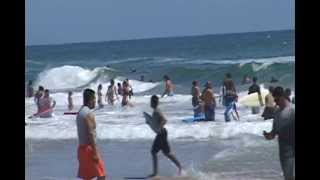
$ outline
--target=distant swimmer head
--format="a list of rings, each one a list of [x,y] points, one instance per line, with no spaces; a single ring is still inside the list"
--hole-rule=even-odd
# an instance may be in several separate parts
[[[43,86],[39,86],[38,89],[40,91],[44,91],[44,87]]]
[[[114,79],[111,79],[110,82],[111,85],[113,86],[115,82],[114,83]]]
[[[72,96],[73,92],[72,94],[72,91],[69,91],[68,94],[70,96]]]
[[[211,81],[207,81],[204,86],[207,88],[212,88],[212,84]]]
[[[151,98],[151,107],[153,108],[157,108],[157,107],[159,103],[159,97],[157,95],[153,95]]]
[[[194,80],[192,83],[193,86],[196,86],[200,83],[196,80]]]
[[[232,77],[231,73],[227,73],[225,74],[226,78],[232,78]]]
[[[171,80],[170,79],[168,75],[164,75],[163,78],[163,79],[167,81],[167,80]]]
[[[102,89],[102,85],[100,83],[98,86],[98,90],[101,90]]]
[[[49,97],[49,93],[50,93],[48,89],[45,89],[44,93],[44,97]]]
[[[269,88],[268,89],[271,94],[273,93],[274,89],[274,87],[273,86],[269,86]]]
[[[256,83],[257,81],[257,77],[253,77],[252,79],[253,83]]]
[[[89,89],[85,89],[83,93],[83,105],[87,106],[91,109],[95,108],[95,104],[96,100],[95,95],[95,91],[91,89],[87,88]]]

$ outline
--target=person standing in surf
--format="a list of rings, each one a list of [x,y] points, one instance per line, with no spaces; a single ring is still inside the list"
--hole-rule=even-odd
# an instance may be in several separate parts
[[[52,117],[53,108],[55,107],[56,103],[56,101],[51,97],[50,96],[49,91],[47,88],[44,92],[44,94],[43,98],[40,98],[38,103],[39,105],[39,111],[37,112],[37,116],[42,117],[40,118],[45,118]]]
[[[85,89],[83,93],[83,105],[80,109],[76,118],[76,122],[78,139],[78,144],[79,142],[77,154],[79,164],[78,173],[78,177],[86,180],[91,179],[97,177],[98,180],[106,180],[106,175],[104,162],[98,150],[96,142],[96,126],[95,115],[91,112],[95,107],[96,100],[94,91],[90,89]]]
[[[98,96],[98,99],[97,104],[98,102],[98,108],[103,108],[104,106],[102,100],[103,95],[102,92],[102,86],[100,83],[98,86],[97,92]]]
[[[154,121],[158,121],[158,123],[160,126],[160,131],[156,136],[153,142],[152,148],[151,151],[153,162],[153,173],[147,177],[153,177],[157,175],[158,173],[158,161],[157,154],[161,149],[163,153],[163,154],[171,160],[178,168],[178,174],[181,175],[182,168],[180,163],[177,159],[170,151],[170,147],[167,138],[168,134],[166,128],[163,126],[165,125],[167,121],[163,114],[158,107],[159,103],[159,99],[158,96],[154,95],[151,98],[151,107],[154,111],[153,110],[152,118]]]
[[[276,103],[279,107],[276,111],[273,122],[272,129],[270,132],[263,131],[263,135],[267,140],[271,140],[278,136],[279,152],[280,162],[283,173],[285,180],[294,180],[295,152],[295,106],[289,102],[285,93],[282,87],[276,87],[273,92],[273,96]]]
[[[33,81],[29,80],[27,88],[27,97],[30,97],[28,98],[33,97],[34,93],[34,90],[32,86],[32,82]]]
[[[129,92],[129,98],[130,100],[132,95],[133,97],[133,89],[129,82],[129,79],[124,80],[128,83],[127,84]]]
[[[38,103],[40,98],[42,98],[44,93],[44,87],[43,86],[39,86],[38,89],[39,90],[35,93],[34,100],[37,106],[39,112],[39,104]]]
[[[122,103],[121,101],[122,106],[124,106],[128,105],[132,106],[129,101],[130,90],[129,87],[128,83],[125,79],[125,81],[123,81],[123,85],[122,88],[123,86]]]
[[[110,80],[110,85],[108,87],[107,91],[106,96],[105,98],[108,103],[108,104],[113,105],[114,105],[115,100],[118,99],[119,99],[116,87],[115,88],[115,83],[113,79]]]
[[[253,80],[253,84],[249,87],[248,94],[256,93],[257,91],[258,95],[259,101],[260,102],[260,106],[263,106],[264,105],[263,102],[260,89],[259,85],[257,85],[257,77],[253,77],[252,82]],[[252,114],[259,114],[260,110],[260,107],[258,106],[254,107],[252,107],[251,110],[252,110]]]
[[[73,103],[72,94],[73,94],[72,91],[69,91],[68,94],[68,110],[71,111],[74,107]]]
[[[222,103],[225,107],[226,108],[224,114],[225,122],[230,122],[231,119],[230,116],[234,110],[237,114],[238,114],[236,111],[236,102],[235,102],[238,96],[237,97],[237,93],[234,81],[233,82],[232,77],[230,73],[226,73],[225,78],[223,82],[222,95],[223,99],[223,103]]]
[[[118,87],[117,91],[119,95],[122,95],[123,93],[123,89],[121,85],[121,83],[117,83]]]
[[[164,92],[161,97],[161,98],[165,96],[163,95],[172,96],[174,95],[173,90],[173,84],[168,75],[164,75],[163,78],[165,82],[165,88]]]
[[[201,98],[204,104],[205,120],[206,121],[215,121],[215,110],[216,102],[213,90],[212,85],[210,81],[207,81],[205,85],[205,88],[202,93]]]
[[[197,81],[193,81],[192,84],[191,92],[192,98],[192,103],[194,114],[194,116],[195,118],[200,116],[202,112],[202,107],[201,103],[200,94],[199,82]]]
[[[274,113],[276,109],[274,99],[272,95],[274,88],[273,86],[269,86],[269,95],[268,93],[265,97],[265,108],[261,116],[265,119],[263,120],[273,119],[274,117]]]

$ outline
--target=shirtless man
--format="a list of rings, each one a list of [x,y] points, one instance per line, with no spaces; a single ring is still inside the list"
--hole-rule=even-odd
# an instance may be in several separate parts
[[[116,87],[115,88],[115,83],[113,79],[110,80],[110,86],[109,84],[108,89],[106,95],[106,97],[105,98],[108,103],[109,104],[114,105],[115,100],[118,99],[119,99]]]
[[[45,118],[52,117],[53,108],[55,107],[56,103],[56,101],[51,97],[50,96],[49,91],[47,88],[44,92],[44,94],[43,98],[40,98],[38,102],[39,106],[39,110],[36,115],[36,116],[40,116],[41,118]]]
[[[194,117],[199,117],[202,110],[200,95],[200,93],[199,82],[197,81],[193,81],[192,84],[191,92],[192,98],[192,105],[194,109]]]
[[[208,81],[207,83],[206,81],[205,88],[201,96],[201,98],[204,104],[205,120],[208,121],[215,121],[215,112],[216,102],[214,94],[212,87],[212,85],[210,81]]]
[[[157,175],[158,171],[158,162],[157,153],[161,150],[167,158],[169,158],[178,168],[178,174],[181,175],[181,172],[182,168],[179,162],[175,156],[171,153],[170,152],[170,147],[167,138],[168,134],[166,128],[163,126],[165,125],[167,121],[163,114],[158,107],[159,102],[159,98],[155,95],[154,94],[151,98],[151,106],[154,110],[152,116],[153,120],[155,120],[159,121],[160,127],[160,131],[156,136],[153,142],[152,148],[151,151],[153,162],[153,173],[147,177],[153,177]]]
[[[93,178],[97,177],[97,180],[106,180],[106,175],[104,162],[98,150],[96,142],[96,124],[95,117],[91,110],[95,108],[96,99],[95,98],[95,92],[90,89],[85,89],[83,93],[83,105],[80,109],[76,119],[77,132],[79,144],[77,153],[78,161],[79,161],[78,178],[81,178],[85,180],[90,180]]]
[[[164,95],[171,96],[175,95],[173,93],[173,85],[169,77],[170,76],[164,75],[163,80],[164,78],[165,84],[165,90],[161,97],[164,97]]]
[[[280,161],[281,166],[285,180],[295,180],[294,174],[295,174],[294,170],[295,158],[295,106],[289,102],[285,93],[284,89],[281,87],[276,87],[273,92],[274,100],[279,107],[276,111],[273,122],[272,130],[269,132],[264,131],[263,134],[267,140],[271,140],[278,136],[279,151]]]
[[[274,99],[272,95],[274,88],[273,86],[269,86],[269,94],[265,96],[265,107],[264,111],[261,116],[265,119],[263,120],[272,119],[274,118],[275,107],[276,109]]]

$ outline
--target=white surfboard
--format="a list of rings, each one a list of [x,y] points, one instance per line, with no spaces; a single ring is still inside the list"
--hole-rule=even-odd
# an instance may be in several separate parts
[[[244,96],[240,98],[239,98],[238,102],[243,105],[250,107],[255,107],[260,106],[260,104],[259,99],[257,91],[256,93],[254,93]],[[263,89],[261,91],[261,95],[264,105],[265,103],[265,96],[270,92],[268,91],[269,90]]]
[[[155,121],[154,122],[152,116],[145,112],[143,112],[143,114],[146,120],[146,122],[155,133],[159,133],[160,131],[160,126],[159,122]]]

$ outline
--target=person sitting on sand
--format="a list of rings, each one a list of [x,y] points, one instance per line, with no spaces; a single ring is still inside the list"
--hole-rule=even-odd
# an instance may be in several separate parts
[[[118,99],[119,99],[117,92],[117,90],[115,86],[115,83],[113,79],[110,80],[110,86],[109,84],[108,89],[106,95],[106,99],[108,103],[108,104],[113,105],[114,105],[115,100]]]
[[[96,125],[95,116],[92,112],[92,109],[94,109],[96,104],[95,93],[92,89],[85,89],[83,93],[83,105],[80,109],[78,115],[77,113],[76,122],[78,141],[77,157],[79,164],[78,173],[77,177],[86,180],[91,179],[97,177],[97,180],[106,180],[106,174],[104,162],[98,150],[96,138]]]
[[[213,90],[212,85],[210,81],[209,81],[205,83],[205,88],[202,93],[201,97],[200,97],[204,104],[205,120],[208,121],[215,121],[215,110],[216,102]]]
[[[72,91],[69,91],[68,94],[68,110],[71,111],[74,107],[73,103],[72,94],[73,94]]]
[[[50,96],[49,91],[47,88],[44,92],[44,94],[43,98],[40,98],[38,103],[39,105],[39,111],[37,113],[41,118],[45,118],[52,117],[53,108],[55,107],[56,103],[56,101],[51,97]]]
[[[171,96],[175,95],[173,93],[173,86],[172,82],[169,77],[168,75],[164,75],[163,78],[165,82],[165,88],[164,92],[161,97],[164,97],[164,95]]]
[[[102,100],[103,95],[102,92],[102,86],[100,83],[98,86],[97,92],[98,96],[98,99],[97,104],[98,102],[98,108],[103,108],[104,106]]]
[[[263,120],[273,119],[274,117],[274,113],[276,109],[274,99],[272,95],[274,88],[273,86],[269,86],[269,95],[268,93],[265,97],[265,107],[264,111],[261,116],[265,119]]]
[[[153,144],[151,150],[152,157],[153,161],[153,173],[147,177],[153,177],[157,175],[158,171],[158,161],[157,154],[161,149],[163,153],[163,154],[173,162],[178,168],[178,174],[181,175],[182,168],[179,161],[177,159],[170,151],[170,148],[169,143],[167,138],[168,134],[166,128],[164,127],[167,122],[167,120],[164,116],[163,114],[158,107],[159,103],[159,98],[155,95],[154,94],[151,98],[151,107],[154,111],[153,112],[152,117],[154,121],[158,121],[160,125],[160,131],[156,136],[153,142]]]

